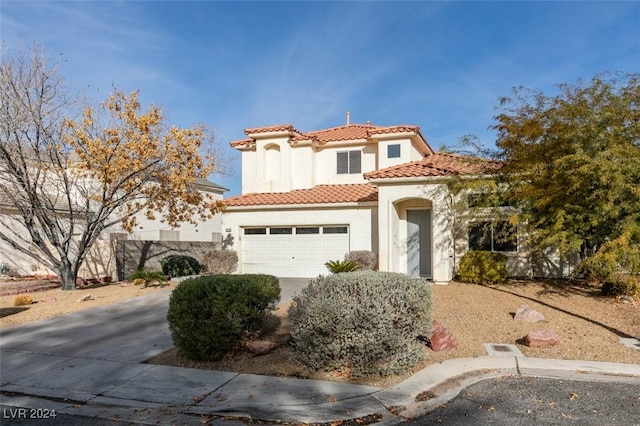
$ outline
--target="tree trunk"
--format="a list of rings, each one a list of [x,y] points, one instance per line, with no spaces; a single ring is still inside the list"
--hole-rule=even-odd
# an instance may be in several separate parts
[[[76,290],[76,281],[77,275],[74,271],[70,266],[63,266],[60,272],[60,277],[62,282],[61,287],[62,290]]]

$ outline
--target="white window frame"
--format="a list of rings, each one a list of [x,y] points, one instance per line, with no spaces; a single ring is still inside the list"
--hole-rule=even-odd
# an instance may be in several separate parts
[[[358,174],[362,173],[362,154],[361,150],[351,150],[349,151],[338,151],[336,156],[337,162],[337,174]]]

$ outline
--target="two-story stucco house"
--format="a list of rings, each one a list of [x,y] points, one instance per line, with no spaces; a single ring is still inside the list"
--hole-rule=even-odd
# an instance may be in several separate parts
[[[226,248],[236,250],[240,260],[239,273],[267,273],[282,277],[311,277],[327,273],[324,263],[329,260],[341,260],[347,252],[355,250],[371,250],[379,255],[379,269],[426,277],[436,282],[447,282],[453,278],[457,258],[468,248],[487,249],[486,242],[474,241],[474,231],[470,228],[469,237],[455,243],[451,198],[445,182],[451,175],[478,174],[482,165],[459,156],[435,152],[416,126],[378,126],[367,123],[346,125],[317,131],[302,132],[289,125],[283,125],[246,129],[247,138],[232,142],[231,146],[242,152],[242,195],[227,199],[222,226]],[[488,248],[507,252],[514,258],[520,258],[516,229],[512,241]],[[529,275],[527,262],[511,262],[513,275]]]

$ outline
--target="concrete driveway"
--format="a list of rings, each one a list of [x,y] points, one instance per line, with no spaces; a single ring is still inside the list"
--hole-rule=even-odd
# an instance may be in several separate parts
[[[293,297],[299,294],[301,290],[307,286],[312,278],[279,278],[280,282],[281,292],[281,296],[280,303],[285,303],[293,299]]]

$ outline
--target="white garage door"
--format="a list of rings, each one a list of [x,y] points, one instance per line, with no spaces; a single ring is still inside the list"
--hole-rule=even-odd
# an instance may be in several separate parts
[[[328,273],[324,263],[330,260],[342,260],[349,249],[349,241],[348,226],[342,225],[327,225],[323,226],[295,226],[259,227],[243,228],[241,251],[242,273],[260,273],[273,275],[279,277],[294,277],[309,278]]]

